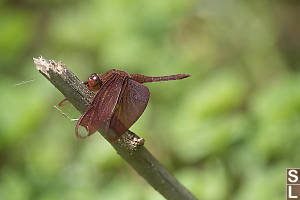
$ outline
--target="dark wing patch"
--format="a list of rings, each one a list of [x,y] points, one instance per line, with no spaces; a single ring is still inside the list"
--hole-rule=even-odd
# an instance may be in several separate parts
[[[124,78],[117,74],[113,74],[110,79],[105,82],[96,95],[91,104],[84,113],[79,120],[75,128],[76,136],[80,138],[83,138],[87,136],[80,136],[78,133],[78,129],[79,125],[85,127],[88,132],[88,136],[92,134],[97,131],[112,114],[114,112],[122,87],[124,80]]]
[[[109,139],[113,141],[120,137],[123,134],[135,123],[142,114],[147,106],[150,95],[148,88],[133,80],[127,78],[127,85],[123,94],[120,98],[120,102],[117,106],[110,122],[110,129],[112,129],[115,134],[113,137],[109,136]]]

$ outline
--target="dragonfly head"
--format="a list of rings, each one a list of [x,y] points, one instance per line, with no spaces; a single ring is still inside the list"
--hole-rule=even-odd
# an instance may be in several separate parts
[[[99,76],[95,73],[93,73],[88,79],[87,83],[89,88],[94,91],[95,91],[99,90],[102,85],[102,82]]]

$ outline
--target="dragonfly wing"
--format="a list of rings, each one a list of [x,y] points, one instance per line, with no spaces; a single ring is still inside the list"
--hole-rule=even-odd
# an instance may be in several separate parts
[[[81,126],[85,127],[88,132],[88,136],[92,134],[97,131],[112,114],[115,108],[121,91],[124,80],[124,78],[117,74],[113,74],[110,79],[105,82],[96,95],[91,104],[84,113],[79,120],[75,128],[76,136],[80,138],[84,138],[84,136],[80,136],[78,132],[78,127]]]
[[[111,139],[115,140],[128,130],[138,119],[142,114],[147,106],[150,95],[149,90],[148,88],[133,80],[129,79],[128,79],[126,84],[127,84],[120,101],[120,104],[118,104],[112,117],[110,124],[110,129],[112,129],[116,135],[112,138]]]

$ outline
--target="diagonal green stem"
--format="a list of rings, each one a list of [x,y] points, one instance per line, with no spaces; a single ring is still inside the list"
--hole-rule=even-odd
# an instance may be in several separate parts
[[[179,182],[177,180],[173,175],[162,166],[144,146],[144,140],[140,138],[135,134],[128,130],[120,139],[112,143],[111,144],[120,156],[144,178],[150,185],[167,199],[172,200],[196,200],[197,198]],[[48,79],[82,114],[85,111],[95,95],[69,70],[68,70],[64,64],[60,62],[48,61],[41,57],[37,59],[34,58],[34,62],[38,71]]]

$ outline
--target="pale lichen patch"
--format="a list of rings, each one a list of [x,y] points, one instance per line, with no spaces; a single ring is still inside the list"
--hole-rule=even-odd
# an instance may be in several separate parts
[[[118,142],[120,145],[126,147],[128,151],[132,153],[138,149],[140,147],[144,145],[144,139],[139,137],[135,134],[130,131],[126,131],[116,142]]]
[[[57,73],[62,74],[64,72],[66,72],[66,69],[65,65],[61,62],[56,63],[54,60],[50,60],[48,61],[41,56],[38,58],[33,58],[34,62],[36,65],[37,70],[41,71],[44,74],[48,77],[49,77],[50,79],[49,70],[51,70]]]
[[[48,77],[50,78],[48,71],[49,71],[50,66],[48,62],[49,61],[47,61],[41,56],[38,58],[33,58],[33,60],[36,66],[36,69],[44,74]]]
[[[59,61],[56,66],[56,68],[55,68],[58,73],[63,74],[61,73],[66,72],[66,68],[64,64],[60,61]]]

